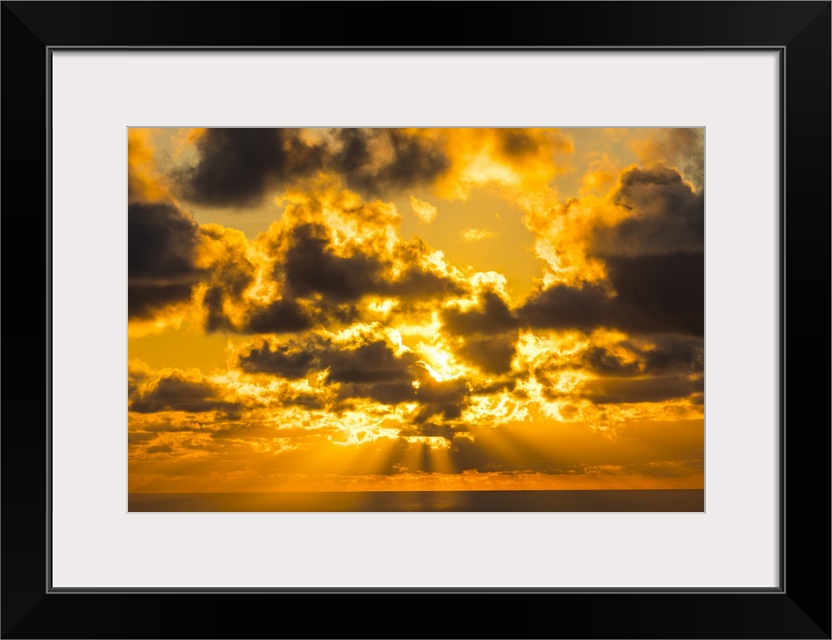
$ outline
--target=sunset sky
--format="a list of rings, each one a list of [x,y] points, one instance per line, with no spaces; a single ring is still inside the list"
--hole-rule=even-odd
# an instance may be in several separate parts
[[[129,492],[174,492],[704,488],[704,129],[134,129],[128,129]]]

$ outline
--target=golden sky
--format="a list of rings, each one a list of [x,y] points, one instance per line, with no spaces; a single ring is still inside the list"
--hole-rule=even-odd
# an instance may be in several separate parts
[[[128,130],[129,486],[130,492],[702,488],[704,484],[704,129],[172,129]]]

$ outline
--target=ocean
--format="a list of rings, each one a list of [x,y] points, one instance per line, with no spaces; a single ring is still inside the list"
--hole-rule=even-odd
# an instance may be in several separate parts
[[[565,490],[545,491],[402,491],[362,492],[255,492],[233,493],[131,493],[128,497],[128,512],[704,512],[704,489],[690,490]]]

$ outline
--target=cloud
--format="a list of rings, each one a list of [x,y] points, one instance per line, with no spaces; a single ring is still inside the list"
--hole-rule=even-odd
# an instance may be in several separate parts
[[[386,295],[404,298],[427,298],[464,292],[461,284],[432,270],[421,262],[424,252],[424,246],[401,243],[388,255],[372,252],[372,247],[352,246],[342,254],[337,253],[328,228],[320,224],[304,224],[292,228],[288,248],[283,259],[275,263],[279,278],[282,271],[288,290],[296,297],[307,297],[318,294],[337,303],[354,302],[367,295]]]
[[[436,207],[411,195],[410,198],[410,206],[414,213],[421,222],[427,224],[431,223],[436,217],[438,213]]]
[[[338,129],[322,130],[271,128],[208,128],[195,139],[198,158],[193,165],[176,167],[171,176],[179,186],[183,197],[196,203],[214,207],[249,208],[259,206],[265,197],[297,182],[323,172],[338,175],[351,187],[371,196],[397,191],[429,182],[448,168],[448,161],[438,140],[421,135],[421,130],[393,129]]]
[[[326,382],[339,384],[339,398],[368,398],[387,405],[416,400],[416,393],[412,385],[413,375],[411,368],[417,358],[411,353],[397,353],[397,348],[386,339],[373,336],[368,332],[354,343],[339,344],[329,338],[314,335],[282,343],[267,341],[240,356],[239,363],[243,371],[254,373],[267,373],[291,379],[300,379],[312,373],[326,373]]]
[[[611,197],[616,206],[627,213],[626,217],[615,219],[600,217],[591,229],[589,251],[590,257],[602,260],[606,273],[606,281],[586,282],[579,285],[558,283],[542,290],[528,300],[517,314],[531,326],[563,329],[575,328],[587,331],[600,327],[614,328],[637,333],[679,333],[702,335],[704,327],[704,195],[692,191],[675,170],[660,166],[648,169],[631,168],[621,174],[619,189]]]
[[[313,327],[314,322],[312,314],[305,309],[298,301],[290,299],[279,299],[271,302],[268,306],[253,310],[242,330],[245,333],[291,333],[302,332]]]
[[[429,183],[448,169],[450,162],[446,155],[441,141],[424,134],[429,132],[425,130],[391,129],[336,129],[334,135],[338,149],[331,158],[330,165],[335,172],[343,177],[349,186],[365,194],[373,196]]]
[[[319,174],[337,176],[344,184],[366,196],[390,195],[421,186],[436,186],[440,193],[450,197],[465,198],[472,188],[488,185],[515,190],[517,195],[532,188],[543,188],[565,166],[561,160],[570,157],[575,148],[571,138],[557,129],[508,129],[480,128],[458,129],[401,129],[379,128],[291,129],[209,128],[194,137],[198,158],[191,166],[178,166],[171,173],[172,182],[178,184],[182,197],[207,206],[247,208],[258,206],[267,195]],[[434,218],[431,205],[421,201],[413,210],[421,218]]]
[[[287,194],[288,204],[281,219],[257,238],[249,240],[242,232],[215,224],[202,224],[191,249],[191,260],[199,267],[202,285],[195,291],[194,299],[201,311],[205,330],[209,332],[260,333],[289,333],[330,326],[345,326],[357,321],[379,319],[366,306],[385,298],[402,308],[428,304],[432,299],[461,295],[469,289],[465,277],[445,263],[440,252],[434,252],[418,238],[406,243],[399,237],[397,226],[399,218],[394,206],[379,202],[365,203],[354,193],[327,184],[317,195],[298,190]]]
[[[298,379],[304,377],[314,370],[323,370],[317,357],[317,352],[323,349],[327,343],[315,336],[310,336],[303,342],[295,340],[280,343],[272,341],[263,341],[257,346],[253,346],[243,355],[239,359],[239,365],[243,371],[254,373],[267,373],[290,379]]]
[[[168,305],[189,300],[193,286],[204,275],[195,265],[198,242],[198,227],[191,217],[170,203],[131,203],[128,208],[128,309],[130,318],[148,318],[157,310]]]
[[[306,224],[293,228],[292,233],[292,240],[283,262],[277,266],[285,272],[287,285],[295,295],[303,296],[319,293],[338,301],[354,301],[366,294],[375,292],[381,279],[382,265],[375,256],[356,251],[353,255],[340,256],[333,253],[328,231],[322,224]]]
[[[128,435],[128,445],[133,446],[147,443],[153,440],[157,435],[153,433],[141,432],[129,432]]]
[[[701,392],[703,388],[701,377],[692,379],[687,376],[661,376],[644,378],[619,378],[611,377],[599,378],[585,382],[581,390],[581,395],[598,404],[654,402],[659,402],[670,399],[686,397],[696,392]]]
[[[494,374],[503,374],[511,371],[511,365],[516,349],[516,343],[518,336],[517,331],[498,334],[467,336],[455,347],[455,351],[465,360],[472,363],[484,372]]]
[[[173,453],[174,449],[169,445],[165,444],[157,445],[147,447],[146,452],[150,454],[167,453]]]
[[[291,379],[302,378],[313,372],[326,372],[330,382],[353,385],[358,392],[363,385],[404,381],[408,383],[414,378],[409,369],[417,361],[415,355],[407,351],[402,352],[378,326],[363,325],[358,327],[344,339],[331,336],[313,334],[281,342],[272,339],[263,341],[251,347],[239,356],[239,364],[244,371],[255,373],[268,373]]]
[[[443,309],[440,315],[444,327],[452,334],[460,337],[454,344],[454,349],[462,358],[488,373],[500,374],[508,372],[515,352],[519,323],[517,318],[510,309],[507,302],[494,291],[486,290],[479,294],[478,305],[464,310],[454,306],[449,306]]]
[[[300,129],[227,128],[208,128],[197,138],[196,143],[199,159],[194,166],[179,168],[174,171],[174,177],[181,186],[184,197],[194,202],[210,206],[248,208],[259,205],[270,189],[278,189],[295,178],[309,176],[323,167],[326,152],[323,145],[307,140]]]
[[[468,228],[460,232],[460,235],[465,242],[476,242],[487,239],[496,237],[496,232],[486,229]]]
[[[338,385],[338,399],[363,398],[390,405],[406,402],[420,403],[417,423],[439,414],[449,419],[458,419],[470,393],[470,384],[463,378],[437,380],[417,355],[392,341],[379,325],[359,325],[346,331],[340,336],[308,335],[303,338],[279,342],[273,339],[254,344],[240,354],[238,360],[241,370],[250,373],[265,373],[291,379],[300,379],[313,374],[326,374],[318,383]]]
[[[704,331],[704,254],[672,254],[667,256],[652,256],[609,259],[608,266],[615,296],[602,286],[589,284],[582,287],[556,285],[540,292],[528,300],[517,313],[528,326],[558,329],[579,329],[587,332],[600,327],[613,328],[636,333],[682,333],[692,335],[702,335]]]
[[[583,353],[579,355],[577,362],[570,362],[565,366],[582,366],[593,372],[603,376],[628,376],[682,374],[701,374],[704,369],[704,347],[702,338],[671,335],[654,335],[621,341],[613,346],[602,346],[592,345]]]
[[[441,130],[450,164],[449,169],[437,178],[435,185],[441,196],[465,200],[474,189],[485,188],[498,191],[510,201],[528,203],[528,198],[535,199],[539,194],[551,191],[549,184],[555,176],[566,168],[566,163],[574,150],[574,145],[570,137],[558,129],[463,128]]]
[[[128,133],[128,202],[160,202],[169,200],[168,188],[161,184],[161,177],[156,171],[154,165],[154,149],[150,137],[150,130],[139,128],[129,128]]]
[[[183,373],[174,371],[160,376],[158,380],[136,391],[131,400],[129,407],[130,411],[141,413],[155,413],[167,411],[181,411],[193,413],[216,411],[230,417],[238,417],[243,407],[241,403],[229,401],[223,397],[222,390],[201,377],[193,378],[187,376]]]
[[[659,161],[675,167],[681,171],[687,180],[691,181],[699,192],[704,188],[704,128],[665,128],[644,139],[637,139],[633,141],[632,145],[641,161],[648,164]]]
[[[480,296],[481,300],[479,306],[466,310],[453,307],[448,307],[443,310],[441,315],[444,326],[451,332],[463,335],[473,333],[498,333],[504,330],[517,327],[518,322],[508,305],[498,294],[492,291],[485,291]]]
[[[655,166],[649,169],[634,168],[624,172],[620,179],[620,186],[613,198],[614,203],[631,212],[631,216],[615,224],[596,227],[592,235],[591,252],[600,257],[626,257],[650,255],[666,255],[674,253],[697,253],[704,250],[704,193],[694,193],[678,172],[664,166]]]
[[[422,406],[416,418],[416,422],[422,422],[437,415],[441,415],[447,419],[454,419],[459,418],[471,392],[471,386],[467,379],[461,377],[447,380],[436,380],[423,362],[417,362],[414,368],[417,383],[416,396]]]

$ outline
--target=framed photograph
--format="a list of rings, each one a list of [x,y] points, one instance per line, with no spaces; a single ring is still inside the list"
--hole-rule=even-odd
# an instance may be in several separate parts
[[[704,512],[704,162],[705,128],[130,128],[128,132],[128,512],[154,512]]]
[[[578,3],[399,5],[414,16],[391,38],[370,4],[185,3],[3,3],[6,357],[3,437],[2,637],[353,637],[394,636],[830,638],[829,379],[815,364],[829,353],[830,121],[830,2]],[[420,608],[464,602],[490,613],[447,624]],[[301,622],[276,612],[322,606],[331,614]],[[355,616],[357,605],[383,607],[385,614]],[[388,612],[406,629],[391,631]]]

